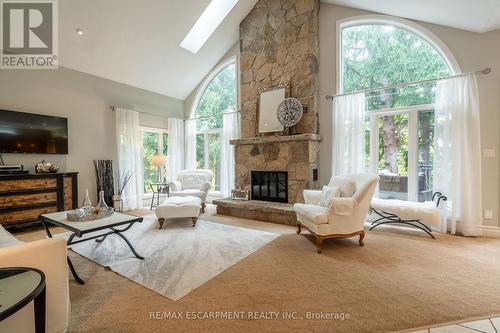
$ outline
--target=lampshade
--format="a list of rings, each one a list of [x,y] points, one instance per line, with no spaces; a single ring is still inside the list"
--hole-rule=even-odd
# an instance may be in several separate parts
[[[166,165],[167,161],[167,159],[165,155],[154,155],[152,158],[152,164],[156,167],[162,167]]]

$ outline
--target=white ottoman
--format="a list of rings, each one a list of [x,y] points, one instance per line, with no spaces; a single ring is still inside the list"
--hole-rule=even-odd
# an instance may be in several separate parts
[[[162,204],[156,207],[155,212],[159,222],[161,230],[166,219],[171,218],[192,218],[193,227],[196,225],[197,219],[200,214],[201,206],[201,199],[197,197],[191,196],[186,196],[184,197],[170,197],[165,200]]]

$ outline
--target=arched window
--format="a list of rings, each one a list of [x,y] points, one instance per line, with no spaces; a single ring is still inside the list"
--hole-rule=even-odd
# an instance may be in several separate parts
[[[219,191],[220,189],[221,169],[220,165],[221,161],[221,139],[223,119],[223,113],[235,111],[237,103],[237,93],[236,66],[235,61],[231,61],[225,64],[217,71],[215,71],[213,77],[206,86],[199,98],[191,117],[197,119],[196,154],[197,168],[211,169],[214,174],[212,190]]]
[[[378,196],[384,198],[419,201],[429,200],[432,194],[432,172],[434,121],[433,110],[435,82],[376,91],[366,93],[367,118],[366,123],[366,153],[365,158],[367,170],[380,174],[380,179]],[[350,92],[447,76],[457,71],[456,63],[452,57],[447,57],[449,51],[436,37],[426,30],[409,21],[378,16],[360,17],[339,23],[339,68],[338,92]]]

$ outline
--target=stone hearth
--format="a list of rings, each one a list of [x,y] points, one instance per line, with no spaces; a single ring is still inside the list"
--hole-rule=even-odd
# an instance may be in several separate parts
[[[236,188],[250,190],[251,178],[251,171],[288,171],[288,203],[303,202],[303,190],[308,189],[314,189],[318,187],[319,144],[321,137],[315,134],[300,134],[302,135],[256,137],[236,140],[232,140],[231,144],[235,145],[236,178],[235,182]]]
[[[242,200],[225,199],[215,200],[214,199],[213,204],[217,205],[217,214],[226,215],[243,218],[289,225],[296,225],[296,215],[293,209],[293,205],[281,203],[250,200],[246,201]]]

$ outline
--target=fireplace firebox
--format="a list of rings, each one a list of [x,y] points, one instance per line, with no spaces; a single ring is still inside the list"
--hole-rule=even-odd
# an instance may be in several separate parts
[[[288,173],[279,171],[251,171],[251,200],[258,200],[276,202],[288,203]]]

